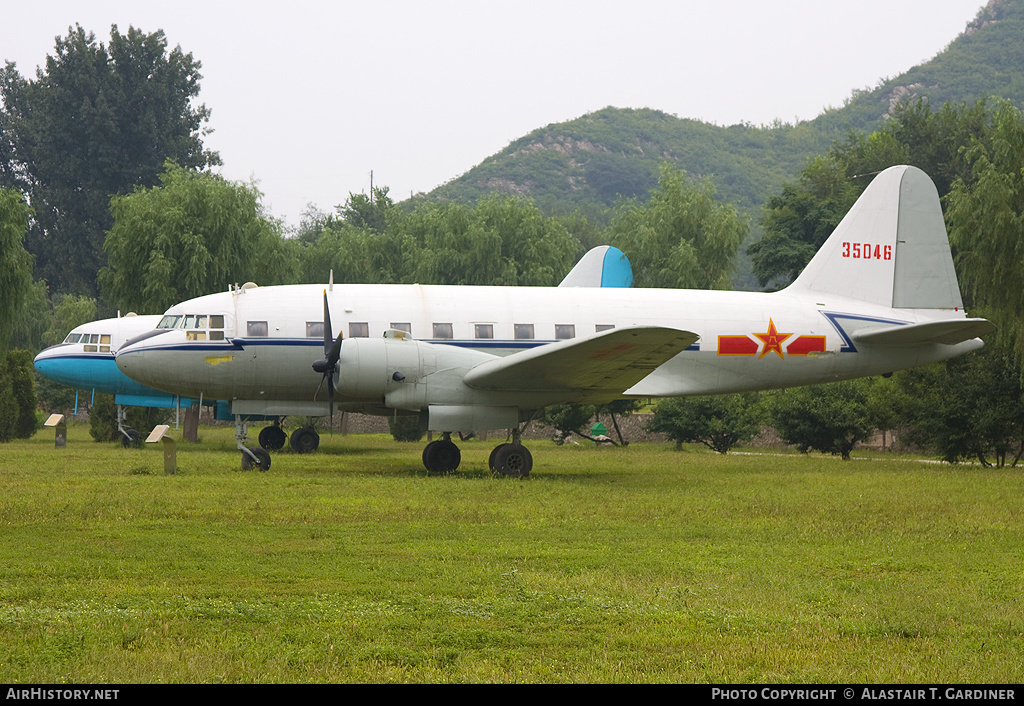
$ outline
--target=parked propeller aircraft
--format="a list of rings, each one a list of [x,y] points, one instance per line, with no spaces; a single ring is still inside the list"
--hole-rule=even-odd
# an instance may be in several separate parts
[[[326,416],[339,409],[386,415],[417,414],[425,428],[443,435],[426,446],[422,460],[429,471],[454,470],[462,458],[451,434],[508,428],[512,440],[494,448],[488,464],[496,474],[528,475],[533,456],[521,443],[521,424],[535,418],[545,406],[563,403],[600,403],[619,398],[653,398],[781,388],[887,373],[952,357],[982,347],[980,336],[995,329],[988,320],[965,317],[936,188],[918,168],[898,165],[877,176],[798,278],[785,290],[769,293],[561,286],[556,288],[393,285],[298,285],[259,288],[249,284],[170,307],[156,330],[126,343],[116,354],[118,368],[142,383],[180,395],[215,397],[230,400],[240,450],[266,466],[270,455],[244,446],[247,415]],[[312,358],[322,343],[323,359]]]
[[[127,340],[153,329],[161,319],[161,315],[143,316],[130,313],[125,316],[86,323],[73,329],[62,343],[46,348],[35,357],[34,366],[39,373],[56,382],[77,389],[114,395],[117,408],[117,425],[125,447],[140,440],[139,431],[125,427],[125,406],[177,408],[190,406],[194,401],[148,387],[128,377],[118,369],[114,357],[115,350]]]

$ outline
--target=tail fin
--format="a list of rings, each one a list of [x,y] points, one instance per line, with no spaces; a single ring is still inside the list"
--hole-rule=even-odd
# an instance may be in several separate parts
[[[963,307],[937,191],[930,178],[920,169],[910,166],[895,166],[881,172],[873,180],[822,247],[786,291],[831,294],[894,308],[953,309]]]
[[[618,287],[627,288],[632,285],[633,276],[630,262],[624,253],[617,248],[610,246],[600,246],[592,249],[585,254],[558,286],[563,287]]]

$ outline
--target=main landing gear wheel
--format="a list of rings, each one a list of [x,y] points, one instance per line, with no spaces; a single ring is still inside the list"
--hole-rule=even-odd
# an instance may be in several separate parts
[[[121,443],[126,448],[132,448],[139,447],[141,443],[141,434],[137,430],[131,429],[126,429],[124,434],[121,435]]]
[[[532,469],[532,455],[526,447],[516,443],[505,443],[492,450],[489,460],[489,466],[492,472],[499,475],[518,478],[526,478]]]
[[[461,453],[458,447],[448,439],[431,441],[424,449],[422,457],[423,463],[427,470],[432,473],[447,473],[457,469],[461,461]]]
[[[271,458],[269,453],[264,448],[258,447],[250,450],[253,455],[257,457],[255,461],[246,451],[241,451],[241,464],[243,470],[252,470],[254,466],[262,472],[269,470],[271,463]]]
[[[258,435],[259,446],[269,451],[274,451],[279,450],[283,447],[287,440],[287,436],[280,426],[274,425],[263,428]]]
[[[313,429],[309,427],[294,430],[290,438],[290,444],[292,449],[296,452],[302,454],[315,452],[318,448],[320,439],[318,433]]]

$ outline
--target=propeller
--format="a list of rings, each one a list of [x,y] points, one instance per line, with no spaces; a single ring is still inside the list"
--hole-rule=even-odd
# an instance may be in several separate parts
[[[325,289],[324,294],[324,359],[315,361],[312,365],[313,370],[323,375],[314,397],[314,401],[326,379],[327,382],[331,425],[333,429],[334,398],[335,390],[333,382],[333,377],[336,371],[344,334],[340,331],[336,340],[332,338],[332,330],[327,293]]]

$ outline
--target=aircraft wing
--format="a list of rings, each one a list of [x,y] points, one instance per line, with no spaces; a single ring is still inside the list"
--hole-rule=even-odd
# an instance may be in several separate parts
[[[479,364],[470,370],[463,379],[466,384],[479,389],[511,391],[543,391],[564,390],[619,394],[641,380],[658,367],[697,341],[699,334],[671,328],[643,326],[613,329],[590,337],[574,339],[539,347]]]
[[[938,321],[917,324],[899,325],[865,331],[852,334],[854,340],[864,343],[888,345],[903,345],[927,343],[955,344],[982,336],[995,330],[996,326],[986,319],[975,318]]]

